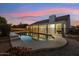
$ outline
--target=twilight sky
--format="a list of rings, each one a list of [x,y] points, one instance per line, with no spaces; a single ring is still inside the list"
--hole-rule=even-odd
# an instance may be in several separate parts
[[[69,3],[71,4],[67,3],[0,3],[0,16],[2,16],[6,18],[8,22],[8,23],[15,24],[19,24],[20,22],[30,24],[34,22],[47,19],[50,15],[55,14],[57,15],[55,16],[60,16],[70,14],[71,24],[74,25],[79,25],[79,4],[75,3]]]

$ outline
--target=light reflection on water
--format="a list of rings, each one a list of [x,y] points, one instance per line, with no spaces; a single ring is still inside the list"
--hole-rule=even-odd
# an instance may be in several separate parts
[[[31,36],[21,35],[19,36],[22,41],[27,42],[32,42],[32,37]]]

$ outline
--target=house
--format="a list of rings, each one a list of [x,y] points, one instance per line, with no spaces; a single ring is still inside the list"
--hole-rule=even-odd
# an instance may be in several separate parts
[[[55,16],[57,15],[53,15],[49,16],[49,19],[48,19],[36,22],[27,27],[27,30],[30,34],[29,35],[33,36],[35,39],[44,38],[48,40],[51,34],[53,36],[56,34],[63,36],[68,32],[71,25],[70,24],[70,15],[66,15],[58,17]]]

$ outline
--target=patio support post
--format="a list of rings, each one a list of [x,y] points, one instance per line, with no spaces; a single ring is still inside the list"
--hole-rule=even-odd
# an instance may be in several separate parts
[[[46,34],[48,34],[48,24],[46,24]],[[48,40],[48,35],[46,35],[46,40]]]
[[[29,27],[29,31],[28,35],[30,36],[30,25]]]
[[[31,25],[30,27],[30,37],[31,35]]]
[[[38,25],[38,41],[39,39],[39,23]]]
[[[33,37],[33,25],[31,31]]]
[[[33,25],[31,26],[32,28],[31,29],[31,33],[32,35],[31,36],[33,40]]]
[[[30,37],[31,35],[31,25],[30,27]]]
[[[26,36],[27,34],[27,25],[26,27]]]
[[[55,35],[56,33],[56,23],[55,26],[54,30],[55,28]]]
[[[62,36],[65,37],[64,30],[64,23],[62,23]]]

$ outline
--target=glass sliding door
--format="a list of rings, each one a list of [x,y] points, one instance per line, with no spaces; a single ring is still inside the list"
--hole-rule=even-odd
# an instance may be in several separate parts
[[[52,37],[55,33],[55,24],[49,24],[48,27],[48,34],[52,35],[52,36],[48,36],[48,40],[53,40],[53,38]]]
[[[46,35],[46,25],[39,25],[39,33],[45,33]]]
[[[61,23],[57,23],[56,26],[56,32],[57,34],[61,34],[62,32],[63,24]]]
[[[33,38],[38,40],[38,33],[37,35],[38,31],[38,25],[34,25],[33,27],[32,25],[32,31],[33,35],[32,33]]]
[[[48,34],[54,34],[55,32],[55,24],[50,24],[48,27]]]
[[[42,40],[46,39],[46,36],[42,34],[46,34],[46,25],[39,25],[39,33],[42,33],[40,34],[39,35],[40,40]]]

